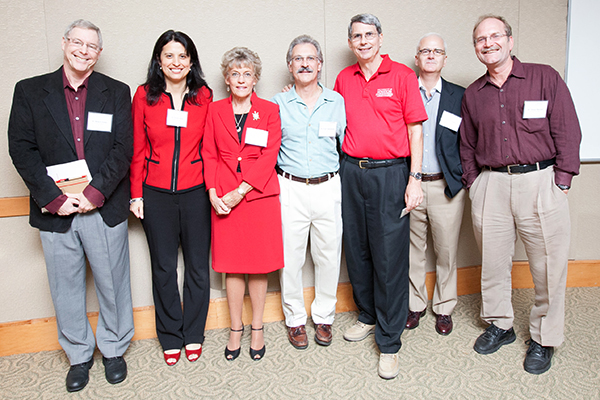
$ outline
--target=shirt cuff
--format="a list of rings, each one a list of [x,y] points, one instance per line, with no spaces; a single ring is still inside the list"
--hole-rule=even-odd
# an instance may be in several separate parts
[[[64,194],[61,194],[49,203],[44,207],[46,210],[52,214],[56,214],[58,211],[67,200],[68,197]]]
[[[103,206],[105,201],[105,197],[104,196],[99,190],[94,187],[90,185],[88,185],[83,191],[83,195],[93,204],[98,208]]]
[[[572,181],[573,175],[566,172],[565,172],[555,169],[555,184],[560,184],[570,186]]]

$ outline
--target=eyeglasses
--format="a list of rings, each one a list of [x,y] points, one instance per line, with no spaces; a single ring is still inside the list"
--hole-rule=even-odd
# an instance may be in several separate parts
[[[350,35],[350,40],[354,42],[361,41],[364,36],[364,40],[370,41],[375,39],[378,35],[376,32],[370,31],[363,34],[358,33]]]
[[[253,75],[253,73],[249,72],[245,72],[242,74],[236,71],[229,73],[229,76],[234,79],[238,79],[243,76],[244,80],[248,80],[252,79]]]
[[[433,49],[425,48],[418,51],[418,54],[426,56],[432,53],[438,56],[444,55],[446,54],[445,50],[437,48]]]
[[[314,63],[318,61],[318,58],[314,56],[308,56],[304,57],[300,56],[297,56],[292,58],[292,61],[298,64],[301,64],[305,62],[308,63]]]
[[[65,38],[73,45],[78,48],[82,48],[86,46],[88,50],[89,50],[96,53],[100,51],[99,46],[95,44],[91,43],[86,43],[79,39],[75,38]]]
[[[509,36],[505,33],[504,35],[498,32],[488,36],[481,36],[476,38],[475,41],[477,45],[485,44],[486,43],[488,39],[492,42],[498,42],[502,37],[507,36]]]

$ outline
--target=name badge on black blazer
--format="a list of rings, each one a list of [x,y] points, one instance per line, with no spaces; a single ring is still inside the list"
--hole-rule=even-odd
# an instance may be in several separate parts
[[[442,115],[440,119],[440,125],[449,129],[455,132],[458,132],[462,119],[462,118],[456,115],[445,110],[444,110]]]
[[[113,115],[111,114],[100,113],[92,112],[88,112],[88,116],[87,129],[88,131],[92,131],[111,132]]]

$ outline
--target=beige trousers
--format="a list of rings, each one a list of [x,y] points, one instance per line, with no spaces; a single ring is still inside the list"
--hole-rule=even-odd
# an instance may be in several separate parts
[[[436,282],[433,297],[433,310],[435,314],[448,315],[452,314],[457,301],[457,249],[466,195],[466,191],[462,190],[451,199],[444,194],[444,190],[447,185],[445,179],[422,183],[424,199],[421,204],[410,213],[410,267],[409,310],[414,311],[423,311],[427,306],[428,296],[426,286],[426,257],[428,228],[431,229],[434,251],[436,258]]]
[[[303,267],[306,260],[307,248],[309,241],[312,260],[314,264],[314,278],[315,298],[311,305],[311,317],[315,324],[332,324],[335,317],[337,288],[339,279],[342,244],[341,189],[340,175],[337,175],[328,181],[316,185],[294,182],[277,174],[280,185],[280,193],[285,266],[280,271],[281,299],[286,325],[292,327],[306,324],[307,318],[303,294]]]
[[[555,184],[553,167],[540,171],[511,175],[499,172],[482,171],[473,184],[469,193],[472,203],[472,215],[475,237],[482,253],[482,303],[481,316],[483,320],[505,330],[512,327],[514,316],[511,300],[512,285],[511,280],[512,259],[517,232],[524,244],[535,288],[535,302],[530,315],[530,338],[544,346],[558,346],[563,342],[564,320],[564,305],[570,237],[570,221],[567,197]]]

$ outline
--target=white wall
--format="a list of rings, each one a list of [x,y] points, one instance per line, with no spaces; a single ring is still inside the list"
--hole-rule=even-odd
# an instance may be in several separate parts
[[[461,2],[403,0],[389,0],[367,3],[355,0],[241,1],[220,2],[183,0],[177,3],[153,0],[86,2],[71,0],[24,0],[17,2],[2,0],[0,4],[0,67],[3,77],[0,81],[0,131],[6,132],[14,84],[21,79],[57,69],[62,61],[60,42],[64,27],[77,18],[89,19],[102,28],[105,48],[96,69],[129,84],[133,92],[144,79],[152,48],[158,36],[167,29],[182,30],[191,36],[199,50],[202,65],[216,100],[227,96],[219,67],[221,55],[234,46],[247,46],[258,52],[263,62],[263,75],[256,89],[260,97],[269,98],[290,81],[285,62],[285,54],[290,41],[299,34],[310,34],[320,42],[324,50],[325,60],[322,82],[331,89],[339,70],[356,61],[347,46],[347,24],[353,15],[369,11],[381,19],[384,35],[383,52],[390,54],[393,59],[414,66],[415,45],[422,35],[433,30],[442,34],[448,42],[448,64],[443,73],[447,79],[466,86],[486,71],[475,56],[471,42],[472,25],[479,15],[491,12],[502,14],[512,23],[515,40],[514,53],[523,61],[547,63],[564,73],[565,57],[567,0],[495,1],[470,0]],[[28,226],[27,217],[0,218],[0,266],[2,273],[0,284],[0,322],[48,317],[54,314],[49,292],[38,231]],[[590,165],[583,168],[581,178],[576,178],[570,195],[573,224],[572,259],[599,258],[600,214],[594,200],[598,195],[599,165]],[[134,307],[152,305],[149,257],[141,224],[130,217],[131,276]],[[10,162],[6,140],[0,140],[0,197],[24,196],[29,194]],[[469,211],[464,217],[459,248],[460,267],[480,264],[480,257],[472,235]],[[211,297],[223,297],[220,275],[212,273]],[[88,310],[97,310],[91,278],[88,282]],[[278,290],[278,275],[270,275],[270,290]],[[306,267],[305,286],[312,286],[313,273]],[[523,249],[519,246],[516,259],[526,259]],[[348,281],[344,262],[341,281]]]

